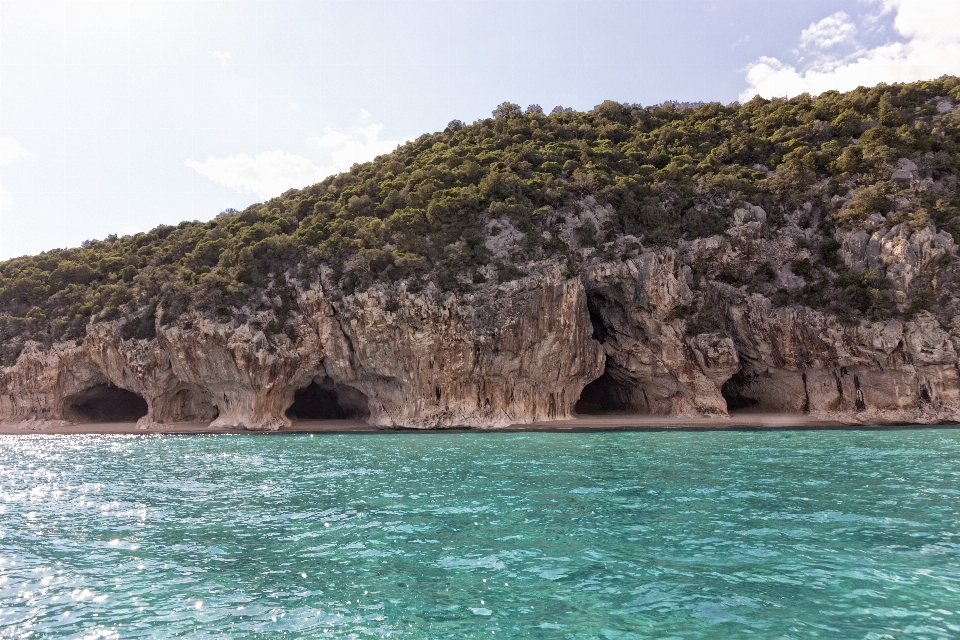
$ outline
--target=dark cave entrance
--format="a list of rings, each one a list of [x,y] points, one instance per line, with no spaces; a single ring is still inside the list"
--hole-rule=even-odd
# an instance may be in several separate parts
[[[755,376],[747,374],[742,368],[721,386],[721,394],[726,402],[728,412],[738,411],[741,412],[749,412],[757,406],[758,400],[747,395],[750,386]]]
[[[148,414],[148,405],[145,399],[138,394],[115,386],[111,384],[101,384],[67,398],[65,402],[66,412],[74,420],[89,422],[135,422]]]
[[[621,413],[637,413],[637,408],[633,400],[634,396],[630,384],[617,379],[608,361],[601,376],[584,387],[574,407],[574,413],[581,415],[597,415]],[[587,298],[587,308],[592,329],[592,337],[602,345],[610,335],[603,317],[605,309],[608,313],[617,306],[599,292],[591,292]]]
[[[637,409],[632,402],[632,395],[630,389],[611,374],[608,366],[601,376],[584,387],[579,399],[573,408],[578,415],[597,415],[617,413],[636,413]]]
[[[293,403],[286,413],[287,417],[297,420],[361,420],[367,418],[369,414],[367,397],[361,392],[351,387],[334,383],[326,378],[322,383],[312,382],[308,386],[298,390],[295,394]]]

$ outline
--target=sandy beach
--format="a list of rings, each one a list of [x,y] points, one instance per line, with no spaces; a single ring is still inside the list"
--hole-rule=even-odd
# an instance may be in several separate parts
[[[252,434],[324,433],[329,434],[366,433],[492,431],[542,431],[671,430],[814,429],[847,428],[887,428],[905,425],[894,423],[882,423],[870,425],[832,420],[801,414],[743,413],[725,417],[678,417],[639,415],[615,415],[581,416],[573,419],[513,425],[499,429],[455,428],[433,429],[429,430],[376,427],[357,420],[309,420],[295,421],[292,426],[275,431],[249,431],[240,429],[214,428],[205,423],[180,423],[142,427],[133,422],[91,423],[57,425],[28,423],[0,425],[0,435],[34,434],[79,435],[163,434],[174,435],[203,434]]]

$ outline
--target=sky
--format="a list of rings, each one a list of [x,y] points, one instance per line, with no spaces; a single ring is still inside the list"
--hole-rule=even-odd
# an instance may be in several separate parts
[[[648,105],[670,100],[732,103],[760,95],[771,98],[960,74],[960,0],[469,0],[236,0],[86,1],[0,0],[0,260],[188,220],[208,220],[227,208],[240,209],[393,150],[405,140],[442,129],[454,118],[468,123],[486,117],[501,102],[587,110],[607,99]]]

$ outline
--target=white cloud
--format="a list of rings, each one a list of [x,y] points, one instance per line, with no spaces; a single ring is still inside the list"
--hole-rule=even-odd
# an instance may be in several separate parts
[[[17,140],[10,136],[0,136],[0,167],[4,167],[9,166],[22,159],[33,158],[37,156],[23,147]],[[7,211],[13,208],[14,199],[11,193],[4,187],[0,184],[0,211]]]
[[[883,0],[882,11],[896,11],[894,27],[905,41],[859,50],[846,57],[822,55],[803,70],[771,57],[762,57],[747,68],[746,79],[748,86],[740,95],[740,100],[748,100],[758,94],[765,97],[792,96],[805,92],[817,94],[827,90],[848,90],[861,86],[869,86],[884,82],[907,82],[938,77],[945,74],[960,75],[960,3],[955,0]],[[851,40],[854,30],[846,29],[841,18],[823,26],[824,22],[838,16],[834,15],[812,25],[801,36],[801,41],[806,36],[805,46],[815,46],[821,49]]]
[[[16,140],[10,136],[0,136],[0,166],[9,166],[21,159],[37,157],[37,155],[27,150]]]
[[[13,198],[9,191],[0,184],[0,211],[5,211],[11,209],[13,206]]]
[[[827,49],[839,44],[851,41],[856,31],[856,26],[845,12],[839,11],[817,22],[812,24],[801,32],[800,42],[803,47],[808,48]]]
[[[264,199],[276,196],[291,188],[301,188],[320,181],[332,172],[316,166],[307,158],[277,150],[265,152],[252,157],[242,153],[224,158],[208,157],[204,163],[188,159],[185,164],[210,180],[241,193],[256,195]]]
[[[369,161],[378,156],[395,150],[399,144],[408,140],[401,141],[395,140],[381,140],[379,136],[384,124],[377,123],[357,128],[349,132],[342,132],[328,128],[318,137],[311,138],[310,142],[316,145],[323,156],[327,159],[334,170],[340,172],[348,170],[353,164]],[[361,113],[370,116],[365,111]]]
[[[349,170],[352,165],[372,160],[377,156],[393,151],[402,141],[379,139],[384,125],[377,123],[357,128],[346,133],[326,127],[321,135],[307,140],[316,147],[321,161],[319,166],[307,158],[277,150],[262,153],[252,158],[244,153],[224,158],[209,157],[204,162],[188,159],[185,164],[210,180],[239,192],[258,196],[265,199],[278,195],[291,188],[301,188],[318,182],[330,175]],[[369,118],[369,112],[361,111],[361,117]]]
[[[300,111],[300,106],[297,102],[293,101],[295,102],[291,102],[290,106],[291,110],[296,111]]]
[[[207,51],[211,56],[218,60],[222,63],[224,63],[232,57],[230,52],[226,51],[221,51]]]

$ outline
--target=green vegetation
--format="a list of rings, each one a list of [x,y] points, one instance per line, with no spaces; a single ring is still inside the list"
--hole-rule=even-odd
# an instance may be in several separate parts
[[[866,313],[886,305],[883,287],[863,274],[838,273],[838,246],[831,236],[833,228],[863,226],[874,213],[894,215],[915,229],[931,223],[960,239],[960,115],[938,112],[937,101],[946,98],[960,104],[960,79],[945,77],[935,81],[776,100],[755,99],[743,105],[665,103],[651,108],[606,101],[588,113],[557,108],[547,116],[538,106],[499,105],[492,117],[467,126],[455,120],[442,132],[423,136],[395,151],[303,190],[294,190],[241,212],[227,211],[208,223],[186,222],[127,237],[85,242],[83,246],[0,263],[0,363],[11,364],[29,338],[48,344],[60,339],[81,339],[91,318],[108,320],[126,316],[126,337],[150,337],[158,310],[167,321],[191,307],[226,319],[265,293],[277,310],[279,332],[288,309],[291,281],[322,281],[332,296],[346,295],[374,284],[405,282],[408,290],[421,290],[431,281],[442,291],[470,291],[492,279],[507,280],[520,276],[533,260],[558,259],[575,271],[582,247],[593,247],[597,258],[615,259],[624,235],[650,246],[722,233],[732,224],[733,210],[746,203],[764,207],[770,229],[783,225],[791,213],[805,211],[801,225],[816,226],[824,242],[791,267],[808,282],[798,302],[828,306],[834,291],[845,291],[846,314]],[[564,237],[558,230],[592,198],[614,212],[601,228],[585,222]],[[770,284],[776,273],[767,263],[754,271],[730,266],[711,276],[730,283]],[[508,226],[520,234],[512,255],[498,260],[487,246],[488,237]],[[918,166],[916,181],[892,178],[900,158],[911,158]]]

